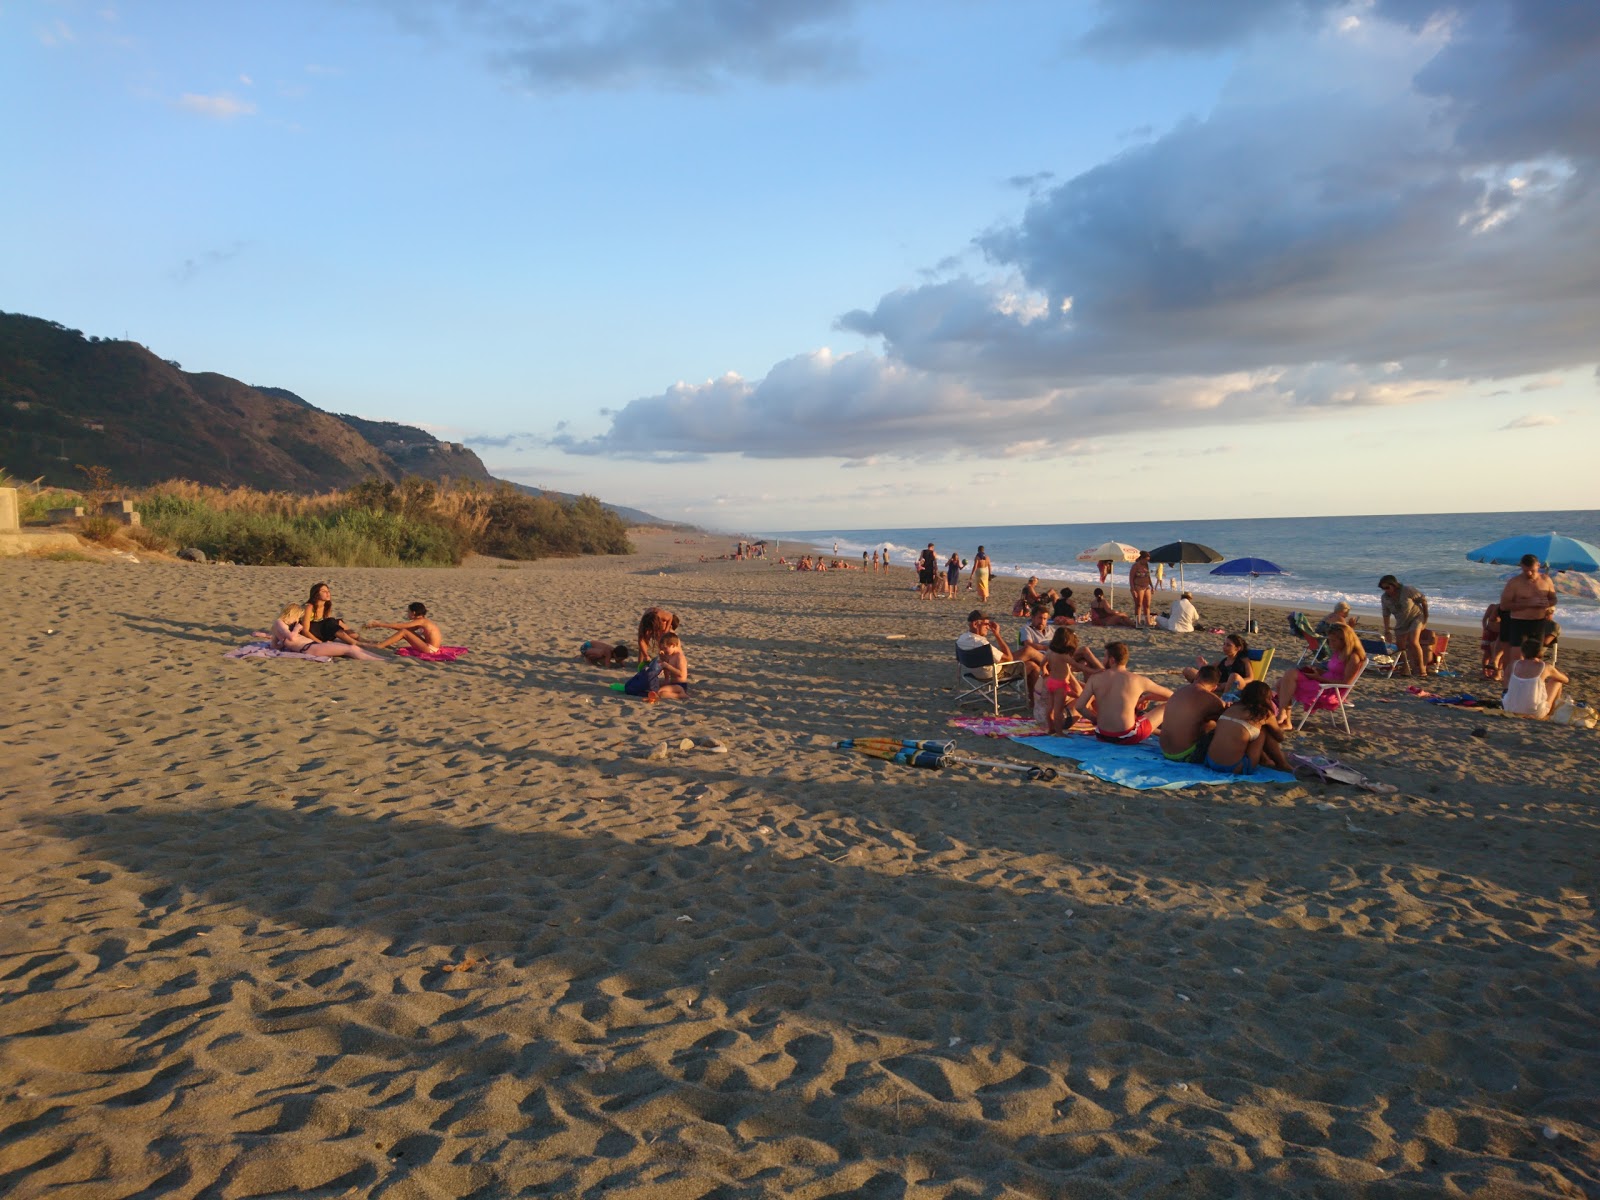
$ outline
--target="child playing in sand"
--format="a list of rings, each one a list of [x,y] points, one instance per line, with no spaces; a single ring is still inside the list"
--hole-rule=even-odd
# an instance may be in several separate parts
[[[677,634],[668,632],[660,637],[658,660],[662,669],[662,676],[655,695],[661,699],[687,699],[690,690],[688,661]]]
[[[1065,729],[1064,717],[1068,703],[1079,695],[1081,690],[1073,674],[1072,667],[1075,660],[1076,635],[1064,627],[1057,627],[1046,651],[1046,666],[1044,684],[1049,700],[1048,733],[1059,736]]]
[[[629,657],[629,650],[626,645],[609,643],[602,641],[586,641],[581,645],[579,653],[589,663],[595,665],[621,666],[627,664]]]
[[[412,649],[424,653],[437,653],[442,645],[442,634],[438,626],[428,617],[425,605],[420,602],[412,602],[408,607],[409,620],[398,624],[369,621],[364,628],[381,628],[395,631],[392,635],[377,644],[377,649],[388,649],[403,643]]]

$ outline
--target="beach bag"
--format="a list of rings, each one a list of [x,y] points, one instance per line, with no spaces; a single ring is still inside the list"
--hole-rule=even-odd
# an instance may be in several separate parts
[[[663,669],[658,659],[652,659],[632,677],[625,682],[623,689],[625,694],[642,697],[659,690]]]

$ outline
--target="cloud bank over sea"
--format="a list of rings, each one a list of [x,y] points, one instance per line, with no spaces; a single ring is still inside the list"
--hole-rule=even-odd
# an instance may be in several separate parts
[[[1093,438],[1164,426],[1283,422],[1316,411],[1429,403],[1463,384],[1592,365],[1600,319],[1600,189],[1595,188],[1600,135],[1600,6],[1497,0],[1452,4],[1415,0],[1194,5],[1142,0],[1103,5],[1071,53],[1126,58],[1232,50],[1234,71],[1214,109],[1059,182],[1035,174],[1021,215],[972,236],[981,265],[908,284],[836,317],[839,333],[868,340],[862,351],[801,350],[754,379],[733,373],[630,400],[596,436],[559,433],[552,443],[573,454],[667,459],[733,453],[756,457],[839,457],[841,426],[872,451],[915,457],[1069,455]]]

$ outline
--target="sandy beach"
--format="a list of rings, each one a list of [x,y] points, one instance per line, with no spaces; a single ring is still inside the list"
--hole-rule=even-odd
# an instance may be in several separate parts
[[[1020,744],[952,729],[955,639],[971,600],[918,602],[911,572],[797,574],[760,562],[696,562],[728,544],[654,534],[635,556],[413,571],[11,561],[1,567],[19,610],[0,745],[0,1193],[18,1197],[383,1196],[855,1197],[1570,1196],[1600,1195],[1600,930],[1596,924],[1600,732],[1423,703],[1398,679],[1361,682],[1348,734],[1323,716],[1293,742],[1399,787],[1390,797],[1318,782],[1135,792],[1062,768],[1051,784],[982,769],[915,770],[831,749],[841,736],[956,737],[964,747],[1028,763],[1045,761]],[[347,620],[392,620],[419,598],[468,657],[454,664],[225,660],[224,655],[324,577]],[[584,638],[625,639],[650,603],[677,611],[697,687],[689,703],[648,705],[607,690],[624,676],[574,656]],[[1166,682],[1221,637],[1126,630],[1135,666]],[[1574,643],[1559,661],[1591,703],[1600,652]],[[1453,691],[1477,686],[1474,637],[1452,648]],[[1281,614],[1259,611],[1261,643],[1295,659]],[[1201,602],[1208,626],[1242,627],[1243,608]]]

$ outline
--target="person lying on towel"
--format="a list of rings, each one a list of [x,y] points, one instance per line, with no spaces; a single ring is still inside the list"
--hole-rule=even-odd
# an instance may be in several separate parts
[[[1127,644],[1113,641],[1106,646],[1105,669],[1087,679],[1084,689],[1073,705],[1073,712],[1093,719],[1096,725],[1096,735],[1101,741],[1133,745],[1142,742],[1160,727],[1164,716],[1163,702],[1172,696],[1172,691],[1142,675],[1130,672],[1127,667],[1129,652]]]

